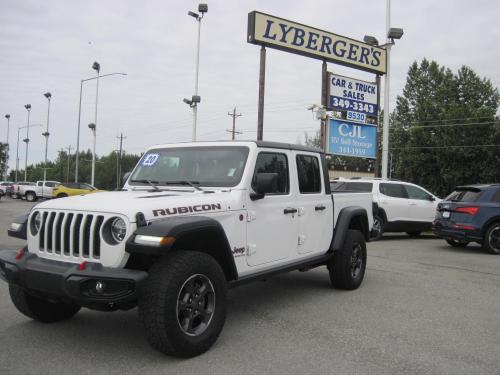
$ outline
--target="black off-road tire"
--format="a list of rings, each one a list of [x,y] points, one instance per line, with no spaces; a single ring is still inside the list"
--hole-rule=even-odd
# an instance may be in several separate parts
[[[483,249],[491,254],[500,255],[500,222],[497,222],[490,225],[485,234],[482,245]]]
[[[340,289],[351,290],[357,289],[361,284],[364,277],[366,266],[367,256],[365,239],[362,233],[357,230],[348,230],[345,239],[343,249],[334,253],[331,258],[327,266],[328,267],[330,279],[333,287]]]
[[[202,354],[210,348],[216,341],[224,325],[226,316],[226,306],[227,284],[224,273],[215,259],[204,253],[192,251],[175,251],[163,257],[151,267],[148,278],[142,290],[139,300],[139,313],[144,326],[147,339],[154,348],[163,353],[171,356],[188,358]],[[212,299],[211,313],[207,312],[210,308],[204,310],[205,314],[210,316],[209,321],[203,323],[202,331],[189,334],[181,325],[181,321],[186,322],[185,314],[195,303],[191,304],[191,297],[196,301],[198,296],[202,299],[200,305],[208,306],[210,295]],[[200,277],[208,281],[213,293],[203,295],[200,289],[196,289],[196,285],[188,289],[189,281]],[[190,308],[181,308],[187,306],[186,299],[180,296],[188,297]],[[188,318],[193,320],[193,328],[197,323],[195,318]],[[191,294],[188,290],[194,290]],[[201,315],[196,316],[201,319]]]
[[[466,241],[462,241],[451,239],[446,239],[446,241],[449,245],[453,247],[460,248],[466,247],[466,246],[470,243]]]
[[[371,240],[375,241],[381,239],[383,235],[385,227],[385,222],[383,218],[381,216],[375,215],[373,218],[373,223],[371,235],[372,236]]]
[[[66,320],[74,316],[81,308],[80,306],[61,302],[54,302],[32,295],[22,287],[14,284],[9,284],[9,291],[11,299],[16,308],[23,314],[32,319],[45,323],[52,323]]]

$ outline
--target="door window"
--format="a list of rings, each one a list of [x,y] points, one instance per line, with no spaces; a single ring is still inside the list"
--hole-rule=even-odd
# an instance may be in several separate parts
[[[421,189],[411,185],[405,185],[405,188],[409,199],[425,200],[429,200],[431,199],[431,195]]]
[[[46,182],[45,185],[47,187],[55,187],[56,183],[54,182]]]
[[[297,155],[296,157],[297,169],[299,185],[299,189],[300,193],[304,194],[309,193],[321,193],[321,175],[318,158],[313,156],[307,155]]]
[[[381,183],[380,186],[380,193],[381,193],[387,196],[398,198],[408,198],[404,186],[405,185],[393,183]]]
[[[275,194],[288,194],[289,190],[289,173],[287,157],[285,154],[269,152],[260,152],[257,158],[255,169],[254,176],[259,173],[278,173],[278,190]],[[254,188],[253,183],[252,184],[252,188]]]

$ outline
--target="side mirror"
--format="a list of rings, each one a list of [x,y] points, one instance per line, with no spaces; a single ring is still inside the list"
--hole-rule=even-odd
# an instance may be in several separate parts
[[[257,173],[254,177],[252,184],[252,187],[255,192],[250,194],[250,198],[253,200],[256,200],[264,198],[265,194],[270,194],[278,192],[278,173]]]
[[[431,202],[436,200],[435,197],[431,196],[429,196],[428,200],[431,201]]]
[[[124,185],[126,181],[127,181],[131,174],[131,171],[126,172],[123,176],[122,181],[122,185]]]

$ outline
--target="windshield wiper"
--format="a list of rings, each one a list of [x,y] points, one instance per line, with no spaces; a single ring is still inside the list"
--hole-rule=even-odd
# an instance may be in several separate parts
[[[169,185],[188,185],[199,191],[204,191],[203,189],[195,185],[195,184],[199,184],[199,181],[180,180],[178,181],[162,181],[162,184]]]
[[[137,180],[130,180],[130,182],[137,183],[149,184],[155,191],[160,191],[160,190],[156,184],[159,182],[157,181],[153,181],[146,179],[139,179]]]

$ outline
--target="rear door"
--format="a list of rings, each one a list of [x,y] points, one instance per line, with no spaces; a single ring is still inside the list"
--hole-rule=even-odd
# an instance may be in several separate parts
[[[298,193],[296,199],[296,203],[298,210],[299,231],[297,243],[297,250],[299,254],[325,252],[329,247],[333,230],[333,208],[331,194],[326,194],[319,155],[313,153],[299,152],[293,152],[296,168],[296,175],[294,183],[298,184],[297,189]]]
[[[409,221],[409,201],[406,190],[403,184],[397,183],[379,183],[379,205],[386,213],[388,222],[405,221]]]
[[[52,196],[52,191],[54,187],[55,187],[57,183],[54,181],[46,181],[44,184],[43,188],[42,195],[44,198],[51,198]]]

